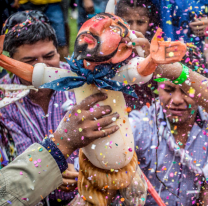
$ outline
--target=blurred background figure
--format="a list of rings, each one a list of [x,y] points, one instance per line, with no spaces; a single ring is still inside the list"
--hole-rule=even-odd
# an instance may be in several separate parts
[[[97,14],[103,12],[105,12],[105,9],[108,2],[108,0],[76,0],[77,4],[78,12],[78,30],[79,30],[83,23],[87,20],[91,18]]]
[[[69,38],[69,27],[67,26],[68,22],[68,6],[69,0],[23,0],[19,0],[19,11],[31,10],[35,10],[42,11],[48,18],[52,27],[54,28],[58,41],[58,52],[60,56],[61,61],[65,61],[65,57],[67,57],[69,53],[69,47],[68,49],[69,42],[67,39],[67,35]]]
[[[152,0],[120,0],[117,4],[115,10],[115,14],[125,19],[128,24],[130,25],[130,29],[133,30],[140,32],[150,41],[154,35],[157,29],[160,24],[160,19],[158,9],[151,1]],[[140,85],[135,85],[131,86],[134,87],[136,93],[139,98],[137,99],[132,97],[132,96],[124,94],[127,106],[129,107],[129,112],[132,110],[139,110],[145,105],[151,105],[152,101],[152,98],[158,94],[153,94],[153,92],[157,92],[157,83],[152,80],[148,82],[148,83]]]
[[[197,0],[199,1],[191,0],[174,0],[169,1],[159,0],[152,0],[153,3],[157,5],[160,10],[159,15],[160,13],[160,18],[162,22],[162,27],[165,37],[169,38],[173,41],[183,38],[185,42],[191,42],[195,44],[203,52],[204,36],[204,31],[208,25],[208,21],[207,17],[208,13],[208,4],[207,0]]]

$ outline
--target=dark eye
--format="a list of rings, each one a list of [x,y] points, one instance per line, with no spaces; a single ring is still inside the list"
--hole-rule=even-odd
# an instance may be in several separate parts
[[[130,25],[134,24],[133,23],[133,22],[134,21],[130,20],[126,22]]]
[[[170,93],[174,91],[170,89],[164,89],[165,92]]]
[[[145,23],[144,21],[138,20],[137,23],[139,25],[141,25]]]
[[[35,59],[31,59],[33,60],[23,61],[28,64],[32,64],[37,60]]]
[[[54,57],[54,53],[53,55],[46,56],[45,59],[52,59]]]

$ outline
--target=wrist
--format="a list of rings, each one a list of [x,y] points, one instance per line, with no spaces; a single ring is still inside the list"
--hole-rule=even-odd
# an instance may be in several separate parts
[[[63,139],[62,135],[60,134],[56,131],[55,133],[54,131],[54,138],[52,138],[52,140],[56,145],[60,151],[61,151],[65,158],[66,160],[73,152],[74,151],[76,150],[68,147],[67,148],[65,141]]]
[[[158,75],[160,75],[161,78],[168,78],[166,79],[174,80],[178,78],[182,72],[182,68],[183,69],[181,64],[177,62],[176,63],[165,65],[159,65],[157,69],[156,70],[155,74]]]

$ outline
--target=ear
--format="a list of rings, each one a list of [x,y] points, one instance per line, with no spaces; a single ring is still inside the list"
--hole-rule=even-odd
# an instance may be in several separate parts
[[[130,56],[132,52],[132,48],[128,47],[127,46],[125,43],[121,43],[118,48],[117,52],[111,59],[111,63],[115,64],[121,62],[125,60]]]

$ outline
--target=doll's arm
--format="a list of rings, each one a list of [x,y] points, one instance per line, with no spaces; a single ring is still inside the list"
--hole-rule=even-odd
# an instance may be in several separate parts
[[[154,72],[158,64],[167,64],[181,61],[181,60],[185,54],[186,50],[186,45],[183,43],[179,41],[172,42],[170,41],[164,42],[166,41],[161,41],[162,37],[162,30],[159,28],[155,34],[152,40],[150,47],[150,55],[146,58],[142,62],[138,64],[137,69],[138,67],[138,73],[143,76],[146,76]]]

